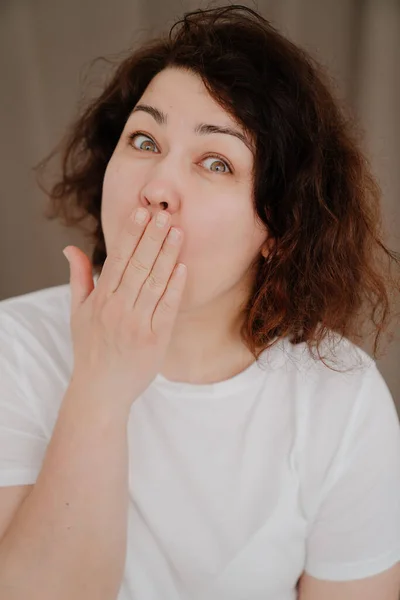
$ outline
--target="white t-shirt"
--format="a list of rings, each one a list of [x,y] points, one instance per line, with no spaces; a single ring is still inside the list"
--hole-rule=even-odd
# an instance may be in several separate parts
[[[304,344],[293,346],[287,339],[263,354],[261,360],[229,380],[205,386],[167,381],[160,373],[141,396],[133,403],[129,419],[129,484],[130,496],[126,566],[118,600],[295,600],[297,580],[304,571],[319,579],[348,580],[363,578],[382,572],[400,560],[400,426],[393,399],[374,361],[362,350],[344,338],[335,350],[340,369],[352,367],[350,373],[337,373],[311,357]],[[69,325],[70,289],[67,284],[0,301],[0,487],[35,483],[71,373],[73,358]]]

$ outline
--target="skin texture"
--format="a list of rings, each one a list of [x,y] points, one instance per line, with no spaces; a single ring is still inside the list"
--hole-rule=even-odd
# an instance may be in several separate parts
[[[209,94],[200,78],[191,72],[169,68],[158,74],[150,83],[136,106],[143,104],[153,106],[167,115],[167,124],[160,124],[147,112],[135,110],[130,115],[107,167],[103,184],[102,221],[107,251],[111,248],[129,214],[135,207],[146,206],[151,215],[164,207],[171,215],[171,225],[183,229],[184,239],[179,258],[188,268],[187,281],[171,340],[161,373],[168,379],[196,383],[209,383],[229,378],[255,361],[239,337],[239,309],[249,295],[252,276],[248,269],[254,258],[264,250],[269,235],[264,225],[258,220],[253,206],[251,173],[254,159],[252,149],[241,140],[231,135],[219,133],[200,135],[193,130],[200,123],[228,126],[243,132],[241,128]],[[133,139],[128,136],[136,131],[144,132]],[[208,156],[217,153],[221,158]]]

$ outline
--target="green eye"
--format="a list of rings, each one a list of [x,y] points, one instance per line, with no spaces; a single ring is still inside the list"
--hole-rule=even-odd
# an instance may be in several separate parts
[[[210,156],[203,160],[213,159],[212,163],[210,164],[217,164],[217,167],[213,169],[212,167],[210,171],[217,172],[226,173],[231,172],[231,170],[228,164],[218,156]],[[222,170],[221,166],[227,168],[224,170]],[[219,167],[218,165],[219,162]]]
[[[151,151],[151,146],[152,144],[155,148],[155,142],[148,136],[139,132],[135,132],[129,136],[129,138],[135,148],[145,151],[149,151],[149,145]],[[133,144],[133,140],[138,137],[142,137],[147,139],[146,140],[148,141],[139,143],[139,148],[137,145]],[[144,145],[145,143],[148,147],[143,147]]]

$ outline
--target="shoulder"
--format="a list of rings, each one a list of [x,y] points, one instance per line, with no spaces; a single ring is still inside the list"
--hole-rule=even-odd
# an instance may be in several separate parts
[[[341,481],[344,487],[344,473],[347,469],[354,484],[357,477],[364,478],[372,460],[376,462],[385,456],[393,458],[391,467],[394,475],[396,456],[400,454],[400,434],[399,421],[393,397],[374,359],[358,346],[348,340],[332,334],[331,339],[324,344],[324,361],[335,370],[326,366],[319,360],[310,357],[308,349],[302,344],[288,348],[285,371],[292,383],[297,423],[297,444],[296,464],[302,483],[302,498],[308,519],[312,519],[324,499],[336,482]]]
[[[34,483],[40,470],[44,454],[55,424],[60,406],[70,379],[71,368],[73,356],[69,330],[69,284],[43,289],[0,301],[0,481],[0,485],[24,485]]]
[[[368,413],[387,412],[395,414],[395,406],[393,398],[385,381],[374,359],[364,350],[346,338],[341,338],[333,332],[329,340],[324,341],[321,351],[324,361],[310,357],[308,350],[303,349],[300,362],[300,376],[303,387],[303,395],[308,424],[314,440],[319,438],[317,432],[337,432],[342,440],[343,434],[355,427]],[[329,440],[324,436],[320,441],[326,446]]]
[[[374,359],[368,353],[345,337],[341,338],[338,334],[331,332],[321,344],[318,357],[316,348],[311,351],[305,343],[294,345],[285,339],[279,370],[292,384],[297,393],[300,402],[314,420],[319,420],[324,414],[330,417],[334,414],[346,417],[355,408],[360,392],[372,378],[382,379]]]
[[[284,394],[296,414],[304,429],[304,444],[308,443],[318,444],[320,435],[322,444],[327,447],[326,431],[330,431],[330,439],[333,443],[335,430],[339,436],[359,404],[366,401],[367,388],[371,379],[378,380],[385,387],[383,379],[377,368],[375,361],[361,348],[346,338],[341,338],[332,331],[320,346],[320,354],[324,361],[318,357],[316,349],[311,352],[306,343],[292,344],[287,337],[280,346],[280,351],[273,354],[274,359],[272,372],[274,385],[279,393]]]
[[[15,393],[27,398],[54,399],[62,394],[69,381],[73,363],[73,352],[70,331],[70,295],[69,284],[42,289],[0,301],[0,374],[1,388],[8,396]]]
[[[44,344],[49,350],[54,344],[69,337],[70,301],[70,286],[66,284],[38,290],[6,299],[0,301],[0,325],[1,345],[7,342],[22,343],[26,346],[35,342],[38,348]]]

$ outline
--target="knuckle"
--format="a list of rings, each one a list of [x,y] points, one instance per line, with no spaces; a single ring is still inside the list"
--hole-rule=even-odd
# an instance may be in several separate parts
[[[147,280],[146,284],[151,291],[160,292],[164,289],[164,285],[162,281],[152,273],[150,273]]]
[[[149,241],[153,243],[154,244],[158,244],[160,243],[160,239],[158,235],[157,237],[157,233],[155,234],[153,234],[149,231],[147,235]]]
[[[161,251],[160,249],[160,254],[164,255],[166,257],[172,257],[174,254],[176,250],[176,248],[168,239],[168,242],[162,246]]]
[[[129,266],[138,272],[142,274],[142,273],[147,274],[149,271],[149,267],[135,257],[129,261]]]
[[[111,261],[114,265],[120,265],[126,262],[126,258],[123,257],[119,251],[113,251],[109,256],[109,257]]]
[[[160,311],[164,314],[169,315],[172,313],[174,308],[172,304],[166,299],[165,299],[160,302],[159,307]]]

